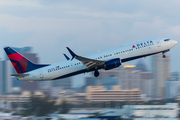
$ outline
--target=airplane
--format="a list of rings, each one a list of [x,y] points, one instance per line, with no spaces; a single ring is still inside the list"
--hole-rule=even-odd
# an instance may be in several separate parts
[[[162,53],[162,57],[164,58],[166,57],[165,53],[169,51],[173,47],[177,44],[177,41],[166,38],[157,38],[155,39],[151,39],[122,46],[90,55],[86,56],[83,57],[76,54],[68,47],[67,48],[72,57],[73,58],[69,58],[65,53],[64,55],[67,60],[67,61],[49,65],[50,64],[36,64],[32,62],[16,51],[13,48],[9,47],[5,47],[4,49],[8,56],[12,64],[17,72],[17,74],[12,74],[12,76],[15,76],[18,80],[31,81],[40,81],[55,80],[72,76],[83,73],[94,71],[94,76],[97,77],[99,76],[99,69],[110,70],[118,67],[122,65],[122,63],[148,56],[160,53]]]

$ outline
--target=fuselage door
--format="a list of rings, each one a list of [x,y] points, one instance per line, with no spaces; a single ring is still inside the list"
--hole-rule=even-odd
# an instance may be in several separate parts
[[[43,80],[44,76],[43,77],[43,73],[40,69],[40,79]]]
[[[160,47],[161,47],[161,44],[160,40],[157,40],[157,46]]]

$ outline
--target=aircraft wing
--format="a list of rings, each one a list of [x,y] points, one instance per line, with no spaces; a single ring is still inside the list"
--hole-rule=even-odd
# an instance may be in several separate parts
[[[83,57],[79,56],[76,56],[75,58],[80,61],[89,69],[97,66],[102,65],[106,62],[104,61],[95,60]]]
[[[103,65],[105,62],[105,61],[96,60],[84,57],[76,55],[72,50],[67,47],[68,51],[69,51],[73,58],[71,60],[75,58],[76,59],[82,62],[84,66],[85,65],[88,69],[92,69],[91,68]]]

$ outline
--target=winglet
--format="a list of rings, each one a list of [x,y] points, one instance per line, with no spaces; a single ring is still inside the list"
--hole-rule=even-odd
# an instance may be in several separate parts
[[[70,58],[65,54],[63,54],[67,60],[70,60]]]
[[[72,56],[72,60],[71,58],[72,61],[77,55],[68,47],[66,47]]]

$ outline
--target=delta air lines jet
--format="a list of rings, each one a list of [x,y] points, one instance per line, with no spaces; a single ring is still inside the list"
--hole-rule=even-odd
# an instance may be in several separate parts
[[[100,52],[90,55],[82,57],[74,53],[71,49],[67,47],[67,48],[70,53],[72,57],[73,58],[70,58],[66,55],[64,54],[65,58],[66,56],[67,61],[62,62],[50,65],[35,64],[16,51],[10,47],[5,47],[4,49],[17,72],[19,74],[13,74],[11,75],[17,77],[18,80],[31,81],[37,81],[54,80],[68,77],[83,73],[94,71],[94,76],[96,77],[100,76],[99,75],[98,69],[110,70],[117,67],[121,66],[122,63],[140,58],[152,55],[159,53],[162,53],[162,57],[164,58],[166,57],[165,53],[167,52],[173,47],[177,44],[177,41],[166,38],[158,38],[156,39],[152,39],[134,43],[132,44],[122,46],[112,49],[105,51]]]

